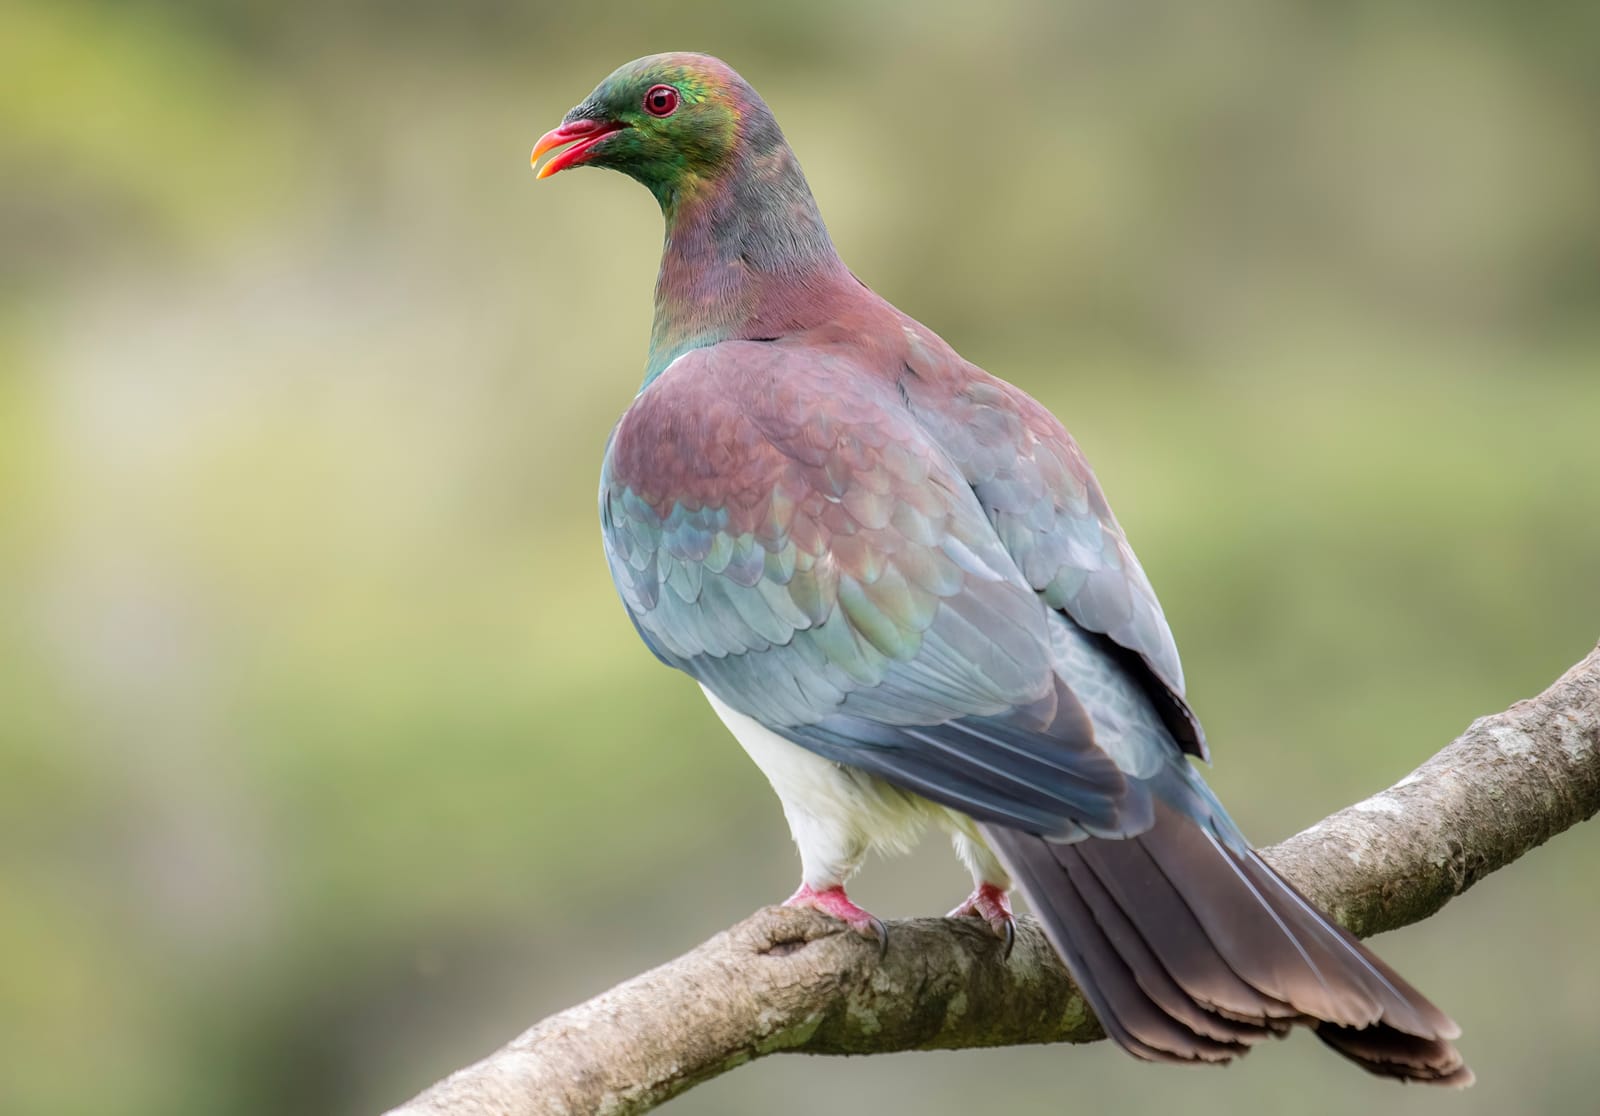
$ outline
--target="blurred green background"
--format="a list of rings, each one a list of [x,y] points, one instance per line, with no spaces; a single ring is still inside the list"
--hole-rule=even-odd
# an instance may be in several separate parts
[[[729,58],[770,100],[802,159],[843,254],[862,277],[980,363],[1038,394],[1084,443],[1164,599],[1217,755],[1214,784],[1258,841],[1272,841],[1399,777],[1477,717],[1539,690],[1600,637],[1600,9],[1592,3],[990,3],[616,4],[9,0],[0,41],[0,1110],[12,1115],[374,1113],[488,1050],[529,1022],[673,955],[792,887],[798,871],[775,800],[687,682],[650,659],[613,598],[597,538],[593,495],[604,436],[638,385],[661,227],[649,197],[621,176],[583,172],[536,184],[524,161],[532,142],[619,62],[662,49],[704,49]],[[1600,1083],[1600,904],[1595,826],[1566,834],[1380,950],[1459,1019],[1480,1084],[1457,1096],[1365,1079],[1303,1036],[1221,1072],[1143,1066],[1100,1046],[844,1060],[768,1059],[689,1094],[672,1112],[798,1114],[842,1103],[868,1111],[1592,1113]],[[855,894],[886,917],[944,910],[966,892],[963,873],[938,841],[912,859],[868,866]]]

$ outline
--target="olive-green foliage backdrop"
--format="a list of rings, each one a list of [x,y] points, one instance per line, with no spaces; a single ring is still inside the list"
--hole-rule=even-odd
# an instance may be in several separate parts
[[[1600,636],[1600,9],[1592,4],[1045,3],[503,3],[12,0],[0,44],[0,1110],[17,1115],[375,1112],[489,1048],[526,1023],[682,950],[793,885],[796,867],[775,801],[689,685],[647,656],[612,598],[594,527],[595,472],[606,432],[637,386],[660,228],[648,195],[620,177],[583,171],[536,185],[523,160],[534,139],[618,62],[660,49],[722,53],[765,92],[796,145],[843,253],[866,281],[1059,412],[1085,445],[1166,602],[1218,760],[1214,782],[1250,832],[1268,842],[1399,776],[1477,717],[1539,689]],[[1589,1113],[1600,1088],[1599,831],[1585,826],[1380,948],[1459,1018],[1480,1085],[1459,1097],[1371,1082],[1301,1037],[1222,1072],[1142,1067],[1106,1046],[829,1061],[771,1059],[692,1093],[675,1112],[906,1111]],[[889,917],[945,909],[965,890],[944,848],[865,872],[858,897]]]

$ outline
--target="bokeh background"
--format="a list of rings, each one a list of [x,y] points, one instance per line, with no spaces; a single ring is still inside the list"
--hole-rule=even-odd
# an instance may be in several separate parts
[[[950,2],[408,3],[240,0],[9,0],[0,41],[0,1107],[10,1115],[374,1113],[490,1049],[528,1023],[681,951],[792,887],[797,868],[775,800],[689,684],[650,659],[611,596],[592,507],[599,454],[641,371],[660,226],[649,196],[622,177],[584,171],[536,184],[524,161],[533,140],[619,62],[665,48],[719,52],[764,90],[800,154],[842,252],[861,276],[977,361],[1035,392],[1077,431],[1163,596],[1217,754],[1214,783],[1255,838],[1270,842],[1399,777],[1471,721],[1541,689],[1600,636],[1600,5],[1585,3]],[[1302,1036],[1222,1072],[1150,1068],[1101,1046],[837,1060],[768,1059],[675,1101],[680,1113],[1056,1111],[1592,1113],[1600,1090],[1600,829],[1566,834],[1380,950],[1458,1017],[1480,1084],[1458,1096],[1369,1081]],[[914,859],[868,867],[857,896],[887,917],[944,910],[966,890],[956,861],[933,841]]]

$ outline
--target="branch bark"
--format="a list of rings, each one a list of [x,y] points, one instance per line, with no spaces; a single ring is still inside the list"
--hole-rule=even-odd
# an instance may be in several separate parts
[[[1009,960],[988,930],[968,920],[920,919],[891,923],[889,953],[880,961],[873,946],[814,912],[767,907],[687,954],[537,1024],[494,1054],[442,1080],[388,1116],[558,1116],[641,1113],[698,1084],[760,1056],[778,1052],[842,1054],[1090,1041],[1104,1034],[1035,922],[1022,918]],[[1599,646],[1540,695],[1473,723],[1460,737],[1389,789],[1355,804],[1264,852],[1275,867],[1342,924],[1363,937],[1424,919],[1488,874],[1600,810],[1600,650]]]

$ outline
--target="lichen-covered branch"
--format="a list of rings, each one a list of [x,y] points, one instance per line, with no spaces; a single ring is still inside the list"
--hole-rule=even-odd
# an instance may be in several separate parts
[[[1023,918],[1011,957],[1003,959],[998,941],[976,922],[925,918],[891,923],[888,955],[814,912],[766,908],[685,955],[536,1025],[495,1053],[434,1085],[389,1116],[539,1116],[637,1113],[756,1057],[776,1052],[832,1054],[1088,1041],[1103,1037],[1099,1026],[1035,923]],[[1600,651],[1598,647],[1541,695],[1473,723],[1463,735],[1394,786],[1265,851],[1276,868],[1341,922],[1364,937],[1426,918],[1468,887],[1563,830],[1600,812]]]

